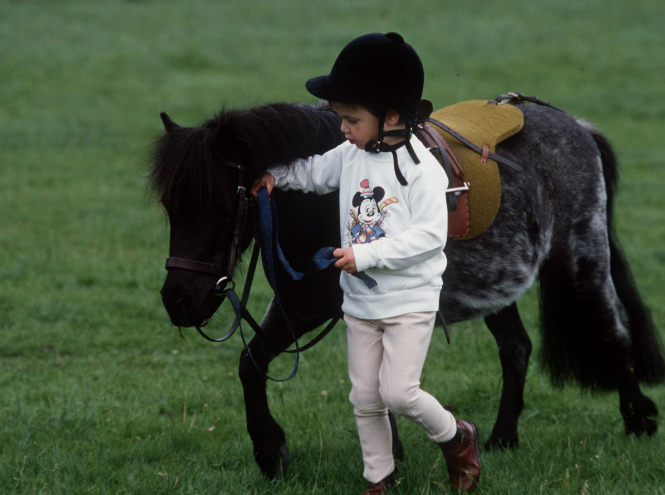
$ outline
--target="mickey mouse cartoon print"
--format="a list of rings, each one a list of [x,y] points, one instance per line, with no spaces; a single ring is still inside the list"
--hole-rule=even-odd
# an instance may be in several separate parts
[[[381,202],[385,195],[385,190],[381,187],[370,188],[368,179],[364,179],[360,184],[362,189],[355,193],[352,202],[354,209],[349,210],[352,219],[347,226],[348,232],[345,238],[348,245],[369,243],[380,239],[386,236],[386,233],[382,227],[383,222],[390,216],[387,206],[398,202],[397,198],[393,197],[387,199]]]

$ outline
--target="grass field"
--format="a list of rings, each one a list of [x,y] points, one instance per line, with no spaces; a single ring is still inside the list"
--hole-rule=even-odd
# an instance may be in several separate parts
[[[59,0],[4,0],[0,8],[0,493],[360,494],[363,490],[362,465],[346,380],[344,331],[341,325],[320,346],[304,354],[298,376],[288,383],[268,385],[272,411],[287,433],[293,463],[286,479],[268,484],[253,462],[237,370],[240,338],[218,346],[172,328],[158,298],[168,246],[168,225],[162,212],[146,193],[144,180],[150,143],[162,130],[158,115],[164,109],[180,124],[193,125],[219,110],[271,101],[314,101],[303,88],[304,79],[327,72],[339,49],[354,36],[371,31],[398,31],[420,51],[427,73],[425,94],[438,107],[464,100],[490,98],[510,90],[534,94],[596,124],[613,143],[623,166],[616,207],[618,231],[644,296],[663,335],[665,327],[665,198],[662,193],[665,177],[665,6],[661,0],[443,2],[259,0],[255,1]],[[519,450],[483,455],[482,493],[665,494],[665,432],[642,440],[625,436],[616,394],[594,396],[573,388],[554,390],[539,369],[536,351],[527,381]],[[434,338],[422,386],[478,425],[484,441],[489,434],[497,411],[501,382],[496,345],[480,320],[455,325],[450,348],[440,332]],[[414,425],[400,421],[406,453],[396,494],[449,494],[441,455]],[[538,350],[536,288],[519,300],[524,321]],[[259,315],[270,299],[265,283],[257,289],[251,307]],[[280,356],[270,371],[279,376],[289,372],[292,358]],[[644,389],[664,409],[665,386]]]

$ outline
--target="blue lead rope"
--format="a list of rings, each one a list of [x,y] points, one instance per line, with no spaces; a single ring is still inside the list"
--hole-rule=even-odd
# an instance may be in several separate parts
[[[285,270],[292,280],[298,281],[303,279],[306,275],[316,271],[327,269],[340,259],[333,256],[334,247],[325,247],[318,250],[313,257],[307,264],[304,272],[299,272],[293,269],[285,257],[281,248],[278,238],[278,224],[276,206],[274,201],[270,201],[267,190],[263,187],[258,193],[259,211],[260,215],[262,232],[264,236],[264,243],[268,242],[272,237],[272,232],[274,231],[276,250],[279,258],[282,263]],[[362,280],[369,289],[377,286],[377,282],[371,277],[364,272],[354,272],[352,275]],[[277,291],[273,285],[273,290]],[[270,263],[268,266],[273,267]]]

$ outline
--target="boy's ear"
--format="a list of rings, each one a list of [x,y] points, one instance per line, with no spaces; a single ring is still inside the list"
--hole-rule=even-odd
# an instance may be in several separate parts
[[[389,109],[386,113],[385,123],[388,125],[393,126],[398,125],[400,122],[400,116],[398,112]]]

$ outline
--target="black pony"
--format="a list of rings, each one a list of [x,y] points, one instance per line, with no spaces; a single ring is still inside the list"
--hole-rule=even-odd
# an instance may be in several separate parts
[[[497,342],[503,373],[503,389],[497,419],[485,448],[517,446],[517,422],[523,407],[523,387],[532,346],[515,303],[539,275],[543,341],[541,361],[556,386],[572,380],[593,390],[618,390],[626,431],[638,435],[656,433],[657,405],[641,392],[638,382],[661,383],[665,376],[665,363],[657,332],[635,286],[631,272],[617,242],[612,225],[613,192],[617,181],[617,162],[608,140],[590,125],[549,107],[520,104],[526,122],[523,130],[497,147],[497,153],[523,166],[524,172],[501,171],[502,202],[494,223],[485,233],[469,241],[449,242],[446,248],[448,263],[440,306],[448,323],[483,317]],[[168,213],[170,224],[170,256],[233,267],[231,249],[238,210],[237,188],[249,185],[269,166],[324,152],[341,143],[340,120],[328,107],[278,103],[239,111],[222,112],[199,127],[180,127],[162,114],[167,133],[156,143],[150,184]],[[297,271],[320,247],[340,245],[337,194],[321,196],[275,190],[273,196],[279,206],[279,235],[285,255]],[[288,467],[289,455],[284,432],[272,416],[267,403],[265,379],[242,352],[239,373],[244,391],[248,430],[254,446],[255,459],[265,475],[272,478]],[[342,298],[336,270],[320,272],[300,282],[292,282],[278,266],[275,274],[284,307],[299,338],[339,312]],[[182,328],[198,325],[210,317],[217,307],[208,295],[220,276],[172,267],[161,291],[163,302],[173,324]],[[293,343],[277,305],[271,304],[261,324],[280,347]],[[248,345],[263,371],[280,352],[262,337],[254,337]],[[256,229],[249,218],[239,239],[240,251],[248,247]],[[394,448],[398,457],[402,447],[395,433]]]

